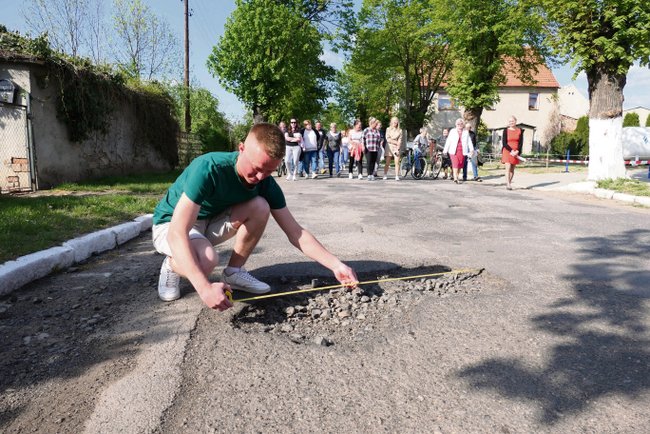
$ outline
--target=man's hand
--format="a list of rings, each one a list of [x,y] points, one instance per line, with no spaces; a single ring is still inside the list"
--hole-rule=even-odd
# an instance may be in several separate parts
[[[353,269],[346,265],[341,263],[338,267],[332,270],[335,276],[339,282],[347,286],[356,287],[357,283],[359,282],[357,277]]]
[[[225,292],[231,292],[231,288],[228,284],[219,282],[209,284],[211,285],[204,290],[198,292],[201,299],[209,308],[224,311],[233,306]]]

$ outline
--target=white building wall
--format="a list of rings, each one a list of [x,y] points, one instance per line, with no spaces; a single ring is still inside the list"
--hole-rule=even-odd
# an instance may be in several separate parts
[[[536,127],[534,133],[529,130],[525,130],[524,141],[524,153],[530,153],[534,150],[533,141],[538,141],[541,147],[545,147],[552,138],[548,132],[551,123],[558,110],[558,103],[557,90],[550,88],[502,88],[499,93],[501,100],[490,109],[485,109],[481,118],[489,129],[506,128],[509,117],[514,115],[518,122]],[[529,109],[529,93],[538,93],[537,110]]]

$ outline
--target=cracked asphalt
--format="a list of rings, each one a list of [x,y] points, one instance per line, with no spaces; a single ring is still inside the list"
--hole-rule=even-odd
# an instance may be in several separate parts
[[[325,293],[239,305],[224,314],[205,309],[185,281],[181,300],[171,303],[159,302],[155,289],[161,257],[152,250],[148,232],[113,251],[28,285],[0,300],[0,432],[229,432],[441,432],[649,432],[647,410],[650,403],[650,234],[648,209],[577,194],[522,189],[508,192],[498,180],[458,185],[443,180],[365,181],[342,179],[280,181],[293,214],[329,248],[368,279],[413,273],[423,269],[481,269],[481,273],[437,292],[420,288],[427,282],[415,281],[408,285],[388,284],[367,291],[376,308],[325,323],[307,315],[283,316],[287,308],[318,303]],[[299,254],[272,221],[248,264],[250,272],[283,288],[308,285],[314,277],[325,285],[333,280],[328,271]],[[288,324],[305,336],[302,341],[281,330]],[[331,345],[321,345],[311,338],[320,334],[329,337]],[[241,325],[247,309],[258,312]],[[219,249],[224,260],[229,245]]]

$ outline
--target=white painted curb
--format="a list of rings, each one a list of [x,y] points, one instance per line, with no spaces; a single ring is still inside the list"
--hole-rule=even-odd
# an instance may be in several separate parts
[[[646,196],[636,196],[635,199],[635,203],[648,207],[650,207],[650,197]]]
[[[635,201],[636,196],[628,194],[622,193],[615,193],[612,197],[612,199],[624,202],[630,203],[634,203]]]
[[[0,266],[0,295],[5,295],[22,286],[32,281],[43,277],[54,271],[67,268],[74,263],[74,252],[71,248],[63,246],[59,246],[20,257],[13,261],[8,261]]]
[[[606,199],[612,199],[614,194],[615,194],[615,191],[606,189],[599,188],[595,188],[594,195],[599,198]]]
[[[34,280],[44,277],[54,271],[65,269],[78,262],[84,261],[94,254],[112,249],[136,237],[142,232],[149,230],[152,225],[152,214],[137,217],[133,222],[125,223],[70,240],[57,247],[26,255],[0,265],[0,296],[11,292]]]

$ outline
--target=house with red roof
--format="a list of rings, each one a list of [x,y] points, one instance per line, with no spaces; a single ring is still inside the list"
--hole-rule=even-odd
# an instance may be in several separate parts
[[[495,152],[500,149],[501,130],[507,126],[508,118],[513,115],[517,118],[518,125],[524,130],[524,154],[542,151],[554,136],[560,132],[561,124],[560,107],[558,93],[560,85],[550,69],[544,64],[537,65],[537,72],[531,73],[533,81],[529,83],[522,82],[517,76],[517,65],[513,62],[506,62],[504,66],[505,81],[499,88],[499,101],[492,106],[484,108],[481,118],[492,134],[493,147]],[[462,115],[463,108],[456,106],[452,98],[442,88],[434,100],[428,127],[434,137],[438,137],[444,127],[452,127],[456,118]]]

